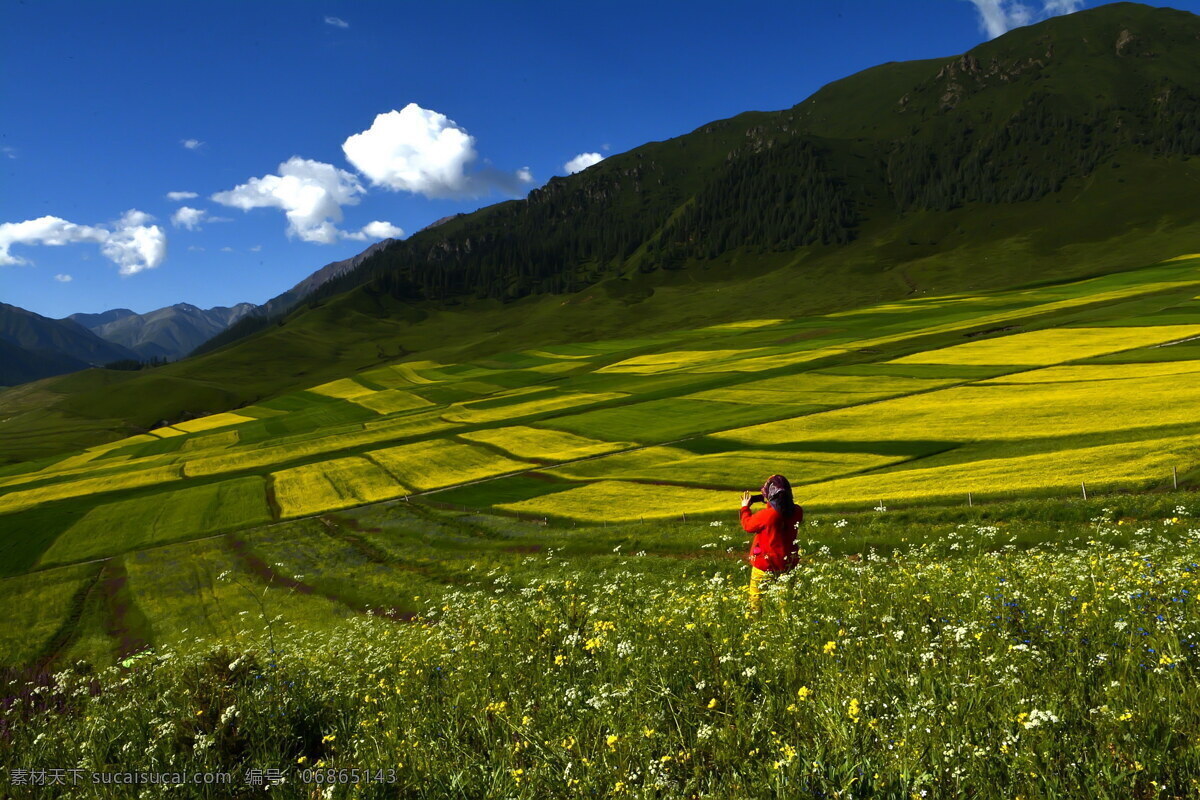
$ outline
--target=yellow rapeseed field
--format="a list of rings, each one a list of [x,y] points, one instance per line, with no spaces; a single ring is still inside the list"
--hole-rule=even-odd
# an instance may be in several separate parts
[[[809,483],[898,463],[907,457],[860,453],[799,452],[760,451],[750,450],[698,455],[676,447],[651,447],[631,452],[565,465],[548,470],[549,474],[572,479],[614,479],[681,482],[710,487],[753,488],[773,474],[783,474],[794,484]]]
[[[1081,481],[1095,488],[1134,488],[1147,481],[1170,483],[1172,466],[1193,465],[1200,459],[1200,435],[1194,435],[1064,450],[1005,458],[988,458],[965,463],[925,468],[912,468],[852,477],[796,488],[796,502],[835,506],[894,501],[965,499],[968,491],[979,497],[1056,490],[1073,495],[1081,493]]]
[[[518,502],[499,505],[499,509],[536,516],[547,515],[582,521],[635,521],[642,518],[651,519],[679,518],[683,513],[692,514],[728,513],[739,508],[740,499],[736,492],[671,486],[651,486],[608,480]]]
[[[8,513],[35,507],[53,501],[87,496],[99,493],[148,486],[180,479],[180,469],[176,464],[146,469],[117,473],[96,477],[70,481],[0,495],[0,513]]]
[[[883,441],[937,439],[956,441],[1025,439],[1076,434],[1096,434],[1145,427],[1200,421],[1200,373],[1139,378],[1120,391],[1104,391],[1103,387],[1112,384],[1093,381],[1084,382],[1009,384],[980,384],[947,389],[712,434],[716,438],[748,444],[775,444],[810,440]]]
[[[360,395],[346,399],[356,404],[372,410],[383,415],[433,406],[434,404],[410,392],[393,389]]]
[[[313,514],[397,497],[406,494],[408,490],[380,467],[363,458],[350,457],[307,465],[272,473],[275,496],[279,504],[281,516],[287,518]]]
[[[1054,328],[971,342],[937,350],[921,352],[893,360],[888,363],[968,365],[1049,365],[1167,342],[1200,334],[1200,325],[1164,325],[1160,326],[1081,328]]]
[[[373,394],[377,391],[363,385],[352,378],[345,378],[329,382],[309,389],[308,391],[325,396],[349,400]]]
[[[455,422],[475,424],[510,419],[562,409],[594,404],[627,396],[623,393],[614,392],[594,393],[578,393],[565,392],[549,394],[526,402],[490,408],[472,408],[458,403],[442,414],[444,419]]]
[[[531,464],[501,456],[483,448],[440,440],[435,440],[370,451],[369,456],[405,484],[421,490],[435,489],[530,468]]]
[[[230,412],[226,412],[207,416],[175,424],[173,427],[188,433],[192,433],[230,426],[255,420],[254,418]]]
[[[85,448],[85,452],[96,454],[108,452],[131,445],[146,443],[157,441],[155,437],[145,434],[140,434],[130,437]]]
[[[180,448],[181,452],[187,452],[217,448],[225,448],[236,445],[239,440],[239,432],[235,430],[228,430],[205,435],[193,436],[186,440]]]
[[[495,446],[517,457],[559,461],[587,457],[629,448],[637,445],[624,442],[607,442],[563,432],[524,426],[513,426],[502,428],[461,434],[462,438]]]
[[[684,350],[637,356],[597,369],[598,373],[620,373],[653,374],[720,362],[748,356],[753,353],[761,352],[764,348],[754,348],[746,350],[729,349],[721,350]]]
[[[563,359],[570,360],[586,360],[592,357],[590,354],[567,353],[555,352],[550,349],[542,349],[540,350],[530,350],[522,351],[522,354],[538,358],[554,359],[559,360]]]
[[[748,404],[784,404],[825,405],[831,407],[849,405],[875,399],[931,390],[959,381],[959,379],[921,379],[885,376],[861,376],[830,374],[814,371],[750,382],[733,386],[686,395],[685,399],[707,400]]]
[[[149,433],[154,437],[157,437],[163,439],[187,434],[187,432],[170,426],[164,426],[153,430]]]
[[[980,381],[981,385],[1065,383],[1069,382],[1094,382],[1098,392],[1116,388],[1122,391],[1141,391],[1140,387],[1120,386],[1119,381],[1140,381],[1147,378],[1161,378],[1173,376],[1188,376],[1189,382],[1196,373],[1200,373],[1200,360],[1123,364],[1090,364],[1058,366],[1007,375]]]
[[[792,352],[778,352],[755,357],[731,359],[720,363],[706,364],[691,367],[686,371],[696,373],[741,372],[752,372],[814,361],[822,358],[847,352],[846,348],[832,347],[823,347],[810,350],[803,350]]]
[[[788,321],[784,319],[752,319],[714,325],[699,329],[700,331],[709,332],[736,331],[748,329],[754,329],[773,326],[782,324]]]
[[[390,369],[411,383],[418,384],[428,384],[437,383],[438,381],[424,376],[418,371],[428,369],[436,369],[442,366],[440,363],[431,361],[424,360],[390,365]]]
[[[309,456],[375,444],[382,444],[406,437],[453,428],[454,424],[439,419],[435,413],[395,419],[383,419],[363,424],[362,429],[278,445],[269,445],[253,449],[244,448],[210,456],[197,457],[184,462],[184,473],[189,477],[212,475],[281,464]]]

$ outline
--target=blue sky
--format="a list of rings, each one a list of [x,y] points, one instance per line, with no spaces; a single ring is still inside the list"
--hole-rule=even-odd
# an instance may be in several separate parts
[[[526,194],[585,153],[587,162],[748,110],[775,110],[795,105],[824,84],[881,62],[957,55],[1014,24],[1097,3],[1062,0],[820,0],[771,3],[640,2],[591,5],[563,2],[247,2],[72,2],[4,0],[0,13],[0,300],[53,317],[125,306],[140,313],[181,301],[205,307],[267,300],[330,261],[348,257],[398,228],[409,234],[443,216]],[[1200,0],[1169,4],[1200,12]]]

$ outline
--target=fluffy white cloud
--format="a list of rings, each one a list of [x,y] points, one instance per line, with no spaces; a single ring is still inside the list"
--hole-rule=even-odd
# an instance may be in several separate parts
[[[119,265],[121,274],[128,275],[159,266],[165,258],[167,250],[167,238],[164,231],[156,225],[147,225],[154,219],[149,215],[136,210],[130,210],[123,216],[107,239],[101,246],[102,253],[110,260]]]
[[[159,226],[149,224],[154,220],[151,216],[137,210],[129,210],[118,221],[109,226],[93,226],[79,225],[54,216],[46,216],[18,223],[0,223],[0,265],[26,264],[27,260],[11,254],[10,249],[13,244],[60,246],[71,243],[90,242],[99,244],[103,255],[120,267],[120,274],[128,275],[156,267],[166,258],[167,236]]]
[[[454,197],[469,194],[468,178],[465,172],[466,165],[476,158],[473,137],[443,114],[410,103],[402,110],[378,114],[369,129],[349,137],[343,144],[343,150],[348,161],[376,186],[422,194],[428,197]]]
[[[181,140],[182,146],[190,150],[195,150],[203,146],[204,142],[193,138]]]
[[[202,222],[205,222],[206,212],[202,209],[198,209],[185,206],[181,206],[173,215],[171,219],[173,225],[191,230],[199,230]]]
[[[54,280],[61,283],[68,283],[72,281],[73,277],[69,274],[60,274],[62,273],[54,275]]]
[[[232,189],[212,195],[212,200],[227,206],[248,210],[256,208],[277,208],[284,211],[288,220],[288,234],[304,241],[327,244],[337,242],[340,232],[335,225],[343,219],[341,206],[358,204],[363,188],[355,175],[331,165],[294,156],[279,166],[278,173],[254,178]]]
[[[377,114],[370,128],[347,138],[342,145],[346,158],[373,185],[395,191],[406,191],[432,198],[455,198],[476,197],[495,190],[508,194],[518,194],[533,178],[527,167],[512,173],[488,167],[469,173],[466,168],[477,159],[474,137],[444,114],[410,103],[401,110]]]
[[[1014,0],[968,0],[976,7],[981,27],[987,34],[989,38],[995,38],[1014,28],[1019,27],[1054,16],[1072,13],[1083,7],[1083,0],[1043,0],[1039,9]]]
[[[362,227],[361,232],[368,237],[375,239],[396,238],[400,238],[404,236],[404,231],[400,228],[386,221],[373,221]]]
[[[405,234],[402,229],[386,221],[374,221],[362,227],[358,232],[343,232],[339,235],[344,239],[359,241],[378,240],[389,238],[401,238]]]
[[[0,223],[0,265],[29,264],[27,260],[10,253],[10,247],[14,244],[59,246],[77,242],[103,242],[111,234],[107,229],[90,226],[82,226],[54,216],[45,216],[35,219],[17,223]]]
[[[167,193],[166,198],[174,202],[179,202],[185,200],[198,198],[198,193],[187,191],[173,191]]]
[[[332,26],[345,29],[350,27],[349,23],[335,16],[326,16],[324,19],[325,23]]]
[[[186,206],[181,206],[172,216],[171,221],[174,226],[188,229],[193,231],[200,230],[202,223],[232,222],[229,218],[213,216],[203,209],[199,209]]]
[[[578,155],[564,164],[564,170],[569,174],[574,174],[602,161],[605,157],[600,154],[595,152],[587,152]]]

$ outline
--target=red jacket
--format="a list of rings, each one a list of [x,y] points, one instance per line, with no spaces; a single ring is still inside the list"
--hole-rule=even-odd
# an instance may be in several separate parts
[[[797,525],[803,521],[803,509],[795,504],[793,515],[785,517],[768,504],[761,510],[753,514],[747,506],[743,506],[740,511],[741,522],[744,530],[755,535],[752,541],[749,560],[752,566],[768,572],[784,572],[794,567],[798,561]]]

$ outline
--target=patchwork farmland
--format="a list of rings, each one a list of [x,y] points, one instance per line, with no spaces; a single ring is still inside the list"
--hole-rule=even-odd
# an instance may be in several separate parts
[[[1170,591],[1180,598],[1195,542],[1187,523],[1200,509],[1183,493],[1200,475],[1200,257],[1152,265],[1139,273],[968,297],[922,298],[818,318],[757,320],[688,329],[653,338],[583,342],[445,363],[426,360],[388,364],[229,412],[176,423],[81,451],[6,467],[0,475],[0,601],[25,621],[21,631],[0,630],[0,660],[10,668],[55,668],[81,660],[102,668],[148,652],[173,653],[202,666],[220,644],[255,642],[304,661],[303,692],[326,692],[338,671],[314,637],[370,636],[387,643],[369,651],[393,673],[416,661],[427,676],[446,652],[481,670],[490,662],[481,644],[502,628],[546,662],[539,675],[570,663],[608,664],[567,686],[522,678],[543,701],[580,685],[599,697],[623,680],[619,653],[657,665],[663,656],[614,633],[620,615],[641,619],[627,604],[670,605],[660,624],[673,636],[702,622],[717,642],[740,626],[738,495],[776,471],[789,476],[809,518],[802,537],[813,583],[808,589],[815,633],[764,622],[786,648],[818,636],[827,651],[795,668],[772,660],[756,662],[786,678],[792,695],[806,691],[879,693],[831,673],[834,654],[852,654],[862,674],[885,678],[868,655],[869,642],[825,596],[901,618],[894,587],[952,598],[994,591],[997,553],[1032,548],[1006,562],[1078,620],[1082,564],[1110,560],[1119,573],[1130,536],[1148,553],[1146,518],[1181,549],[1169,559]],[[593,609],[576,645],[562,640],[543,653],[556,621],[530,622],[520,609],[559,614],[545,595],[551,570],[560,596]],[[1063,649],[1021,680],[1064,703],[1092,703],[1046,677],[1073,668],[1074,650]],[[1150,702],[1122,689],[1107,700],[1120,714],[1144,715],[1138,736],[1153,741]],[[703,713],[753,702],[753,688],[725,677]],[[501,724],[500,703],[460,684],[464,713]],[[1113,623],[1129,616],[1096,588],[1083,605]],[[844,557],[878,552],[897,560],[851,574]],[[1153,639],[1182,665],[1191,632]],[[965,610],[962,625],[976,640],[1000,634]],[[1036,551],[1050,541],[1079,551],[1050,565]],[[849,724],[844,702],[826,699],[824,725]],[[1139,651],[1124,650],[1104,670],[1140,670]],[[431,740],[389,711],[389,724],[429,748]],[[978,671],[974,656],[958,654],[937,669]],[[951,579],[951,545],[976,555]],[[888,750],[872,755],[889,776],[903,771]],[[597,735],[654,739],[667,721],[644,730]],[[413,619],[447,623],[440,634],[430,626],[395,627]],[[878,696],[870,708],[877,725],[889,723]],[[326,736],[359,741],[325,719]],[[929,732],[920,746],[947,746],[943,736]],[[1154,745],[1137,745],[1127,757],[1147,759]],[[984,714],[988,731],[1004,723],[996,710]],[[889,669],[920,672],[928,666],[894,662]],[[656,632],[638,627],[638,642],[654,642]],[[567,737],[566,717],[545,723]],[[1116,727],[1095,742],[1120,742]]]

